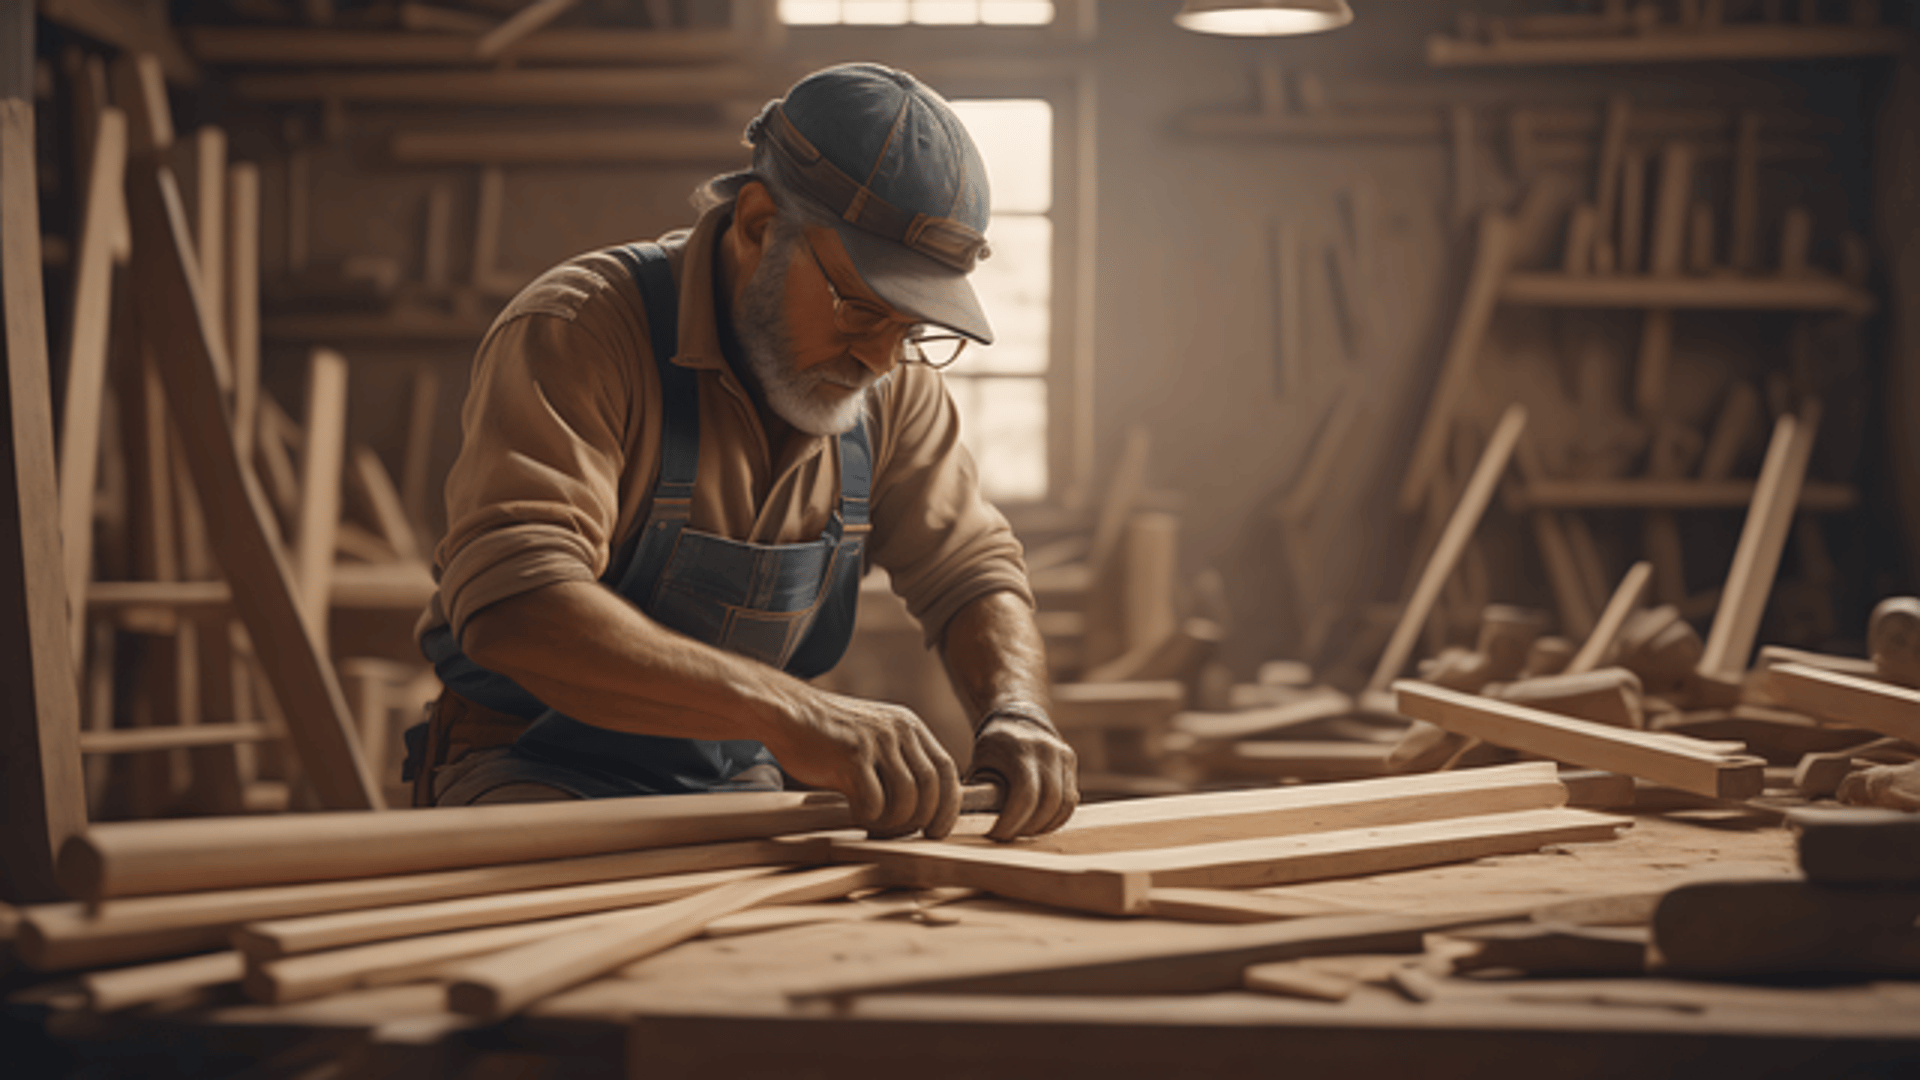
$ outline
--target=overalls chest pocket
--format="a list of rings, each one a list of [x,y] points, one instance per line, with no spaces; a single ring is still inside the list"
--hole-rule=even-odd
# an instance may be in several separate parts
[[[836,579],[834,568],[840,557],[851,556],[857,569],[860,541],[848,540],[836,545],[825,538],[807,543],[776,545],[752,544],[682,528],[645,608],[656,621],[696,639],[782,669],[811,630]]]

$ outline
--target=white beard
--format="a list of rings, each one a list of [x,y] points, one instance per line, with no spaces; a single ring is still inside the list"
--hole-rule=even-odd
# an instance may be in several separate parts
[[[814,391],[828,381],[822,369],[795,370],[793,343],[785,322],[783,305],[786,273],[800,238],[799,231],[776,221],[770,248],[751,276],[733,314],[734,330],[749,367],[769,408],[796,429],[813,436],[837,435],[848,431],[859,421],[872,390],[885,380],[877,380],[858,393],[836,402]]]

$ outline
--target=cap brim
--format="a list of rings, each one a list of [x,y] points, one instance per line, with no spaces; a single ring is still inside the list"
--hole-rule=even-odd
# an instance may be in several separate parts
[[[981,303],[965,272],[953,269],[899,243],[867,232],[852,224],[836,222],[835,230],[863,282],[894,309],[923,321],[944,327],[987,346],[993,343],[993,333]]]

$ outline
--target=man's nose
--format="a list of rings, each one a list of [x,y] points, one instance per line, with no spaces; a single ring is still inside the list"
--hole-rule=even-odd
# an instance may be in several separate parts
[[[905,346],[906,327],[898,331],[886,330],[868,336],[855,343],[849,352],[875,375],[883,376],[892,370],[902,359]]]

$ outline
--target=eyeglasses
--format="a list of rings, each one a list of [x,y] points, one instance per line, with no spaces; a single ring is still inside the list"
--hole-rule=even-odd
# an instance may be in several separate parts
[[[901,321],[891,309],[859,297],[844,297],[834,283],[809,236],[805,244],[814,259],[834,303],[834,325],[843,334],[855,337],[870,337],[899,325]],[[951,366],[964,352],[969,340],[962,335],[929,331],[923,323],[910,326],[903,340],[904,362],[923,364],[937,370]]]

